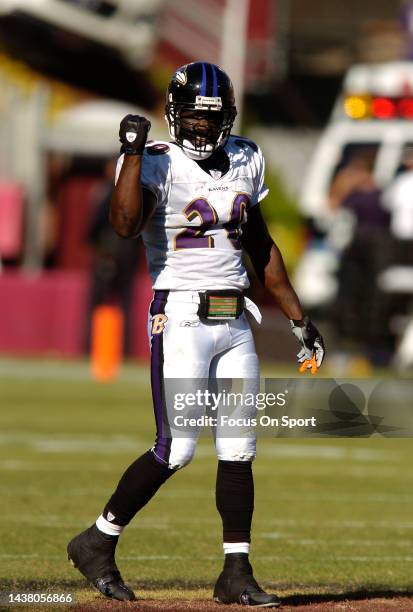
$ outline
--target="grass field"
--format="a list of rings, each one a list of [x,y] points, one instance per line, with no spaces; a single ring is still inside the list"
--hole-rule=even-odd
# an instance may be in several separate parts
[[[0,530],[0,591],[41,590],[76,592],[79,601],[103,608],[103,602],[66,560],[65,544],[75,534],[92,523],[101,510],[124,468],[153,442],[153,420],[147,369],[130,365],[119,382],[102,386],[89,380],[87,365],[3,361],[0,366],[1,426],[0,435],[1,511]],[[397,595],[413,595],[413,439],[325,439],[260,440],[255,468],[256,492],[252,556],[256,575],[263,584],[284,596],[291,605],[309,601]],[[215,461],[212,440],[202,439],[193,463],[172,478],[125,532],[118,547],[118,563],[124,576],[142,598],[167,601],[207,599],[221,566],[220,523],[214,500]],[[413,598],[405,609],[413,610]],[[108,603],[116,610],[121,605]]]

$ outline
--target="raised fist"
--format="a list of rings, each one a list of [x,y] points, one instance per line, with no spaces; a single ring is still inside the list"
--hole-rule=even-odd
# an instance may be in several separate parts
[[[119,135],[119,139],[122,144],[121,149],[121,153],[128,155],[142,155],[143,153],[151,123],[144,117],[137,115],[127,114],[122,120],[120,124]]]

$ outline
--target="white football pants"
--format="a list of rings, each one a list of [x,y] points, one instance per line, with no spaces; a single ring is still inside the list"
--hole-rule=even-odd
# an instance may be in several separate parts
[[[167,404],[169,395],[165,388],[170,384],[177,391],[191,389],[191,379],[195,389],[200,378],[212,384],[222,385],[221,379],[245,379],[244,391],[257,392],[259,383],[259,365],[251,330],[244,312],[239,319],[224,321],[201,321],[198,316],[199,298],[198,292],[157,290],[151,303],[148,321],[148,332],[151,343],[151,383],[156,426],[156,439],[153,451],[158,460],[166,464],[172,469],[178,469],[188,464],[193,456],[199,434],[199,427],[192,427],[189,435],[174,427],[173,421],[174,408]],[[256,450],[256,440],[254,431],[240,437],[235,432],[228,437],[219,436],[219,424],[213,431],[217,456],[219,460],[234,461],[253,461]],[[191,409],[191,417],[204,415],[205,405]],[[255,417],[255,408],[248,408],[244,416]],[[183,382],[180,390],[179,379]]]

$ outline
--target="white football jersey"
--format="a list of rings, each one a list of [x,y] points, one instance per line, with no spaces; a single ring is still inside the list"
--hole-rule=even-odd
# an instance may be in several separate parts
[[[142,186],[154,193],[157,200],[156,208],[142,234],[146,250],[149,269],[154,289],[175,290],[243,289],[250,286],[243,262],[240,241],[242,223],[246,222],[249,209],[267,196],[268,190],[264,183],[264,157],[256,144],[246,138],[231,136],[225,147],[230,163],[228,172],[222,176],[219,172],[212,171],[213,176],[205,171],[194,161],[188,158],[177,144],[157,141],[148,143],[143,156],[141,180]],[[123,155],[119,158],[116,175],[116,181],[123,162]]]

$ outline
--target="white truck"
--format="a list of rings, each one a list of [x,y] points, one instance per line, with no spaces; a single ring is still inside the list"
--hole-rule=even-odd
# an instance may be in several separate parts
[[[342,89],[334,106],[331,118],[322,135],[312,157],[302,185],[300,200],[301,211],[307,216],[319,220],[330,216],[328,197],[330,186],[336,170],[343,162],[350,152],[367,146],[375,150],[374,177],[378,187],[384,187],[391,181],[401,164],[405,148],[413,144],[413,62],[404,61],[373,65],[354,65],[345,76]]]
[[[322,307],[333,300],[337,291],[336,273],[342,248],[347,244],[352,234],[353,222],[349,215],[331,207],[330,189],[336,173],[357,153],[368,150],[372,161],[374,182],[380,189],[385,189],[403,167],[403,160],[407,152],[413,150],[413,62],[402,61],[379,64],[362,64],[353,66],[345,76],[342,89],[335,103],[330,120],[323,132],[311,158],[302,185],[299,203],[302,212],[313,224],[323,238],[310,241],[306,253],[297,267],[295,275],[295,283],[305,305],[314,308]],[[383,291],[413,293],[413,268],[395,267],[385,271],[377,280]],[[396,359],[397,364],[403,367],[413,364],[413,320],[406,327],[400,341]]]

